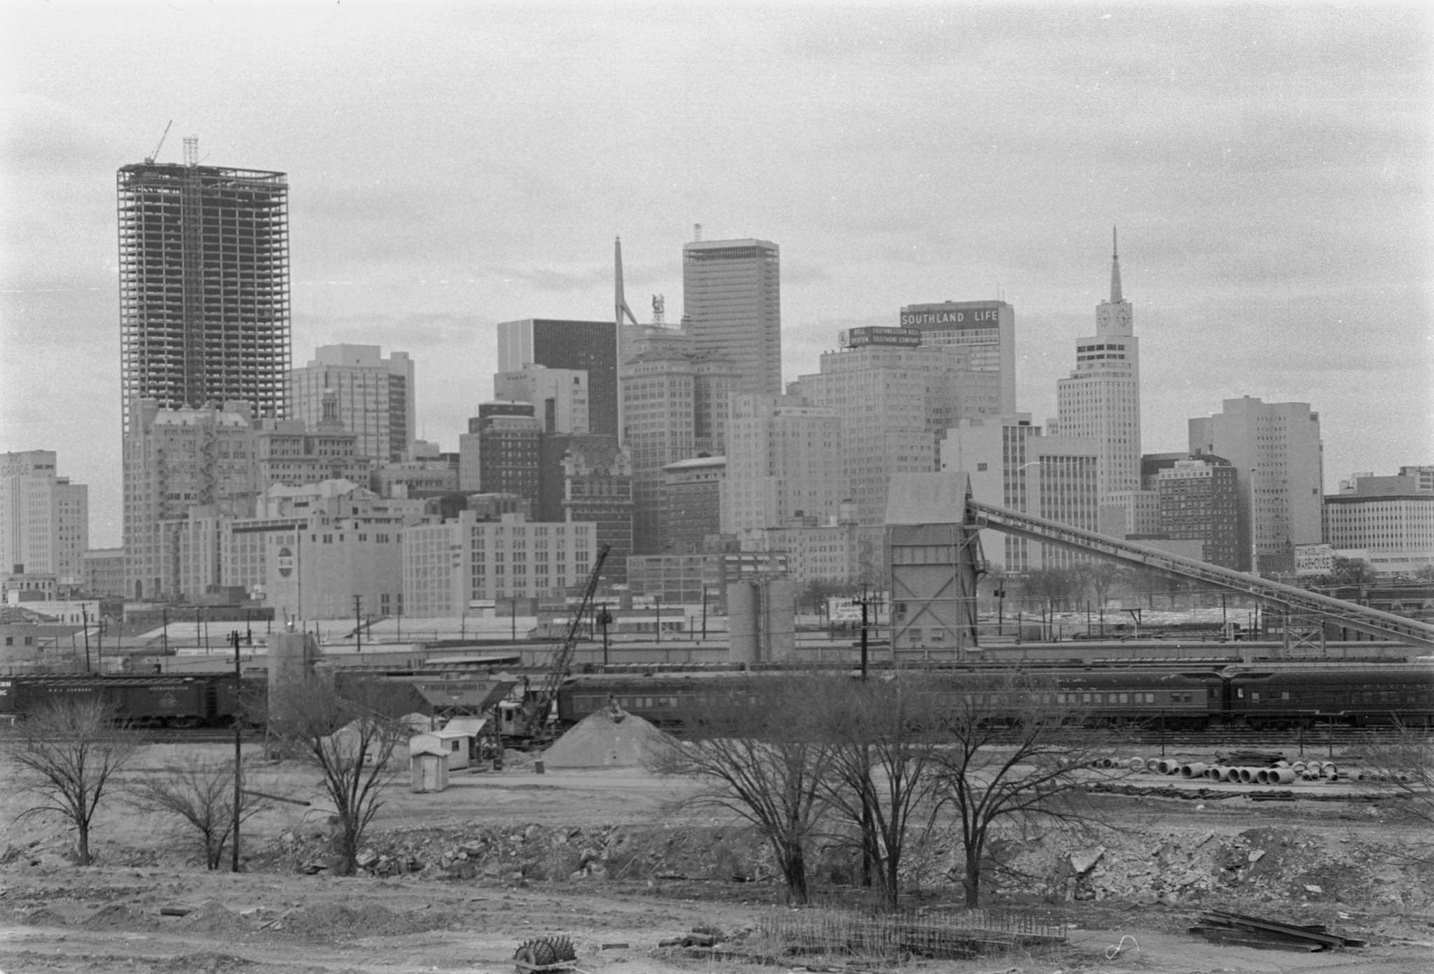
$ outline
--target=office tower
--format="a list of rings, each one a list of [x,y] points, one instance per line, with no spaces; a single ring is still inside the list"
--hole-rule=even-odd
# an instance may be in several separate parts
[[[1096,527],[1100,508],[1096,489],[1099,446],[1091,440],[1058,435],[1043,435],[1042,428],[1031,424],[1030,414],[1013,414],[1005,417],[967,419],[945,432],[940,449],[940,470],[967,473],[975,500],[1090,530]],[[1075,560],[1067,551],[989,530],[980,532],[984,555],[1010,573],[1067,565]]]
[[[1339,493],[1324,496],[1323,519],[1324,541],[1339,555],[1361,559],[1377,572],[1385,574],[1413,574],[1434,564],[1434,484],[1425,487],[1420,480],[1429,467],[1401,467],[1398,476],[1355,475],[1350,482],[1342,483]]]
[[[603,577],[610,585],[626,582],[627,561],[632,552],[634,508],[632,478],[628,452],[619,447],[616,437],[590,434],[543,434],[540,444],[539,494],[535,508],[537,521],[583,521],[597,524],[597,544],[609,546],[609,554],[604,564]]]
[[[773,395],[782,393],[780,312],[779,249],[775,243],[753,239],[693,242],[683,245],[684,325],[700,351],[728,359],[734,364],[741,381],[737,391]]]
[[[1158,507],[1155,534],[1170,539],[1201,541],[1203,548],[1201,559],[1217,566],[1238,569],[1241,552],[1247,550],[1248,541],[1242,536],[1237,471],[1226,459],[1216,456],[1203,456],[1176,460],[1155,472],[1154,481]]]
[[[781,526],[803,516],[817,518],[820,524],[836,517],[847,494],[843,457],[842,420],[836,409],[791,397],[740,394],[733,399],[729,417],[726,471],[721,487],[721,531],[727,534]]]
[[[720,533],[720,500],[726,462],[723,456],[709,456],[683,460],[667,465],[663,470],[664,479],[661,496],[662,532],[668,550],[675,554],[697,554],[708,550],[708,540]]]
[[[585,370],[587,374],[589,432],[618,436],[618,370],[617,331],[615,323],[573,320],[524,319],[498,323],[498,370],[504,373],[522,371],[529,363],[553,369]]]
[[[893,474],[908,472],[928,473],[937,470],[937,443],[939,435],[965,418],[996,410],[998,374],[971,370],[966,351],[953,347],[928,347],[920,344],[922,336],[910,329],[852,329],[843,334],[843,348],[820,356],[819,373],[800,376],[794,386],[796,393],[811,404],[832,409],[841,421],[842,476],[861,525],[871,527],[884,524],[888,485]]]
[[[557,369],[530,363],[519,370],[500,372],[493,377],[494,399],[532,403],[544,434],[567,434],[586,435],[590,430],[589,410],[588,375],[585,370]]]
[[[249,403],[229,402],[220,407],[161,409],[153,399],[138,399],[130,418],[130,432],[125,441],[123,477],[126,573],[126,597],[136,600],[178,597],[179,569],[176,550],[169,542],[175,540],[183,521],[198,509],[205,516],[252,517],[257,489],[255,469],[256,445]]]
[[[483,493],[512,493],[536,504],[539,493],[539,479],[541,426],[532,403],[504,401],[480,403],[478,417],[469,420],[469,434],[460,438],[459,487]],[[471,461],[476,446],[477,465]],[[476,466],[476,483],[473,475]]]
[[[999,415],[1016,413],[1015,354],[1015,332],[1013,307],[1004,301],[977,301],[916,304],[901,307],[899,320],[901,327],[921,331],[921,344],[928,346],[954,346],[969,353],[970,367],[974,370],[999,374]]]
[[[396,351],[385,359],[378,345],[339,344],[318,347],[308,365],[291,370],[288,377],[289,417],[314,428],[325,419],[324,408],[326,397],[332,396],[336,413],[332,416],[345,430],[356,435],[358,455],[382,462],[395,462],[405,459],[416,436],[414,365],[407,353]]]
[[[146,163],[123,166],[117,172],[122,416],[127,431],[135,399],[152,399],[159,409],[197,408],[229,401],[246,402],[255,418],[283,416],[290,351],[288,188],[285,173],[192,165]]]
[[[88,545],[88,507],[87,486],[56,475],[57,460],[55,451],[37,450],[0,454],[0,568],[9,571],[23,564],[25,573],[53,575],[61,586],[82,584],[83,579],[83,558]]]
[[[1098,489],[1101,496],[1140,489],[1140,403],[1138,339],[1133,335],[1133,305],[1122,297],[1118,250],[1113,250],[1110,298],[1098,305],[1096,334],[1077,341],[1075,371],[1057,383],[1057,425],[1060,435],[1092,439],[1099,443]]]
[[[1190,453],[1225,457],[1236,470],[1242,516],[1248,527],[1249,546],[1240,555],[1238,570],[1253,570],[1265,575],[1293,572],[1293,546],[1319,543],[1322,538],[1322,507],[1323,461],[1318,412],[1312,412],[1306,402],[1269,403],[1249,396],[1224,400],[1221,414],[1188,420]]]
[[[695,456],[695,376],[692,362],[687,354],[667,351],[652,351],[638,354],[624,363],[622,373],[623,412],[625,432],[622,442],[630,457],[634,506],[633,549],[636,554],[653,554],[665,550],[661,529],[661,491],[664,466]]]

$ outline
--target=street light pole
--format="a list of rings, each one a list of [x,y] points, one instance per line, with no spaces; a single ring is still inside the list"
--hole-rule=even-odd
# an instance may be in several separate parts
[[[239,649],[240,638],[237,630],[233,630],[229,636],[233,647],[235,710],[233,719],[234,735],[234,787],[231,828],[233,841],[232,848],[231,871],[236,873],[240,871],[240,828],[242,788],[241,751],[241,732],[242,724],[240,712],[241,684],[240,654]]]

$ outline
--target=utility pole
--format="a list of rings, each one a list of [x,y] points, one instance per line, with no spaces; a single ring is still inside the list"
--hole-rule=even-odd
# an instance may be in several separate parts
[[[87,605],[82,602],[82,621],[84,637],[86,673],[91,672],[90,657]]]
[[[161,639],[162,655],[168,655],[167,626],[168,622],[167,611],[167,606],[163,606],[161,610],[162,618],[162,634]]]
[[[609,663],[609,627],[613,617],[604,603],[600,608],[597,616],[597,620],[601,627],[603,647],[603,663],[605,669]]]
[[[242,786],[241,753],[241,733],[242,723],[240,711],[241,689],[241,670],[239,646],[240,638],[237,630],[232,630],[230,636],[233,649],[235,712],[233,719],[234,737],[234,787],[231,828],[232,832],[232,848],[231,871],[236,873],[240,871],[240,829]]]
[[[362,599],[362,595],[356,594],[353,597],[356,625],[355,633],[356,639],[356,652],[361,655],[362,649],[362,631],[363,623],[361,607]]]

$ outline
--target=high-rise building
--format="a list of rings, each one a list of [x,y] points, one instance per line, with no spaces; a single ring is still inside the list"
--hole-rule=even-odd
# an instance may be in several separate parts
[[[720,498],[726,463],[724,456],[707,456],[678,461],[665,467],[662,494],[662,533],[667,549],[676,554],[696,554],[707,550],[708,539],[720,533]]]
[[[695,379],[692,362],[687,355],[668,351],[642,352],[624,363],[622,375],[624,437],[622,443],[630,455],[634,506],[633,549],[638,555],[665,551],[662,535],[661,496],[664,466],[695,456]]]
[[[247,402],[255,419],[284,416],[287,372],[290,366],[290,300],[287,179],[285,173],[221,167],[146,163],[122,166],[117,172],[122,416],[127,431],[136,398],[152,399],[159,409],[198,408],[227,401]]]
[[[836,518],[847,495],[842,446],[842,420],[835,407],[815,405],[797,398],[744,394],[734,397],[729,415],[727,466],[721,485],[721,531],[728,534],[775,527],[802,516],[815,517],[820,524]]]
[[[56,475],[56,455],[54,451],[38,450],[0,454],[0,570],[9,571],[23,564],[25,573],[54,575],[59,586],[80,586],[84,578],[83,558],[88,546],[88,501],[87,486]]]
[[[1014,310],[1004,301],[947,302],[902,306],[899,319],[901,328],[920,330],[922,346],[954,346],[967,352],[971,370],[993,372],[999,375],[999,414],[1014,414],[1016,409]]]
[[[1294,570],[1294,545],[1317,544],[1322,540],[1323,453],[1318,414],[1306,402],[1268,403],[1249,397],[1224,400],[1222,412],[1208,417],[1188,420],[1190,453],[1225,457],[1236,470],[1242,516],[1248,527],[1249,548],[1241,553],[1238,570],[1280,575]]]
[[[1013,414],[1005,417],[968,419],[946,431],[940,447],[940,470],[967,474],[974,499],[1089,530],[1097,528],[1099,509],[1097,490],[1098,445],[1090,440],[1058,435],[1043,435],[1042,428],[1031,423],[1030,414]],[[984,529],[980,538],[986,556],[1009,572],[1066,566],[1074,560],[1069,551]]]
[[[740,392],[779,395],[782,391],[780,313],[779,246],[768,241],[753,239],[696,241],[683,245],[684,326],[701,352],[727,359],[736,367]]]
[[[1133,305],[1122,296],[1118,249],[1113,251],[1110,298],[1098,305],[1096,335],[1077,340],[1076,367],[1070,376],[1057,382],[1057,430],[1060,435],[1094,440],[1099,445],[1098,490],[1101,497],[1141,488],[1139,346],[1133,331]]]
[[[516,371],[500,372],[494,375],[494,399],[532,403],[544,434],[563,434],[584,435],[589,432],[588,376],[586,370],[556,369],[531,363]]]
[[[618,368],[617,329],[614,320],[605,322],[573,320],[523,319],[497,324],[499,372],[519,372],[532,363],[552,369],[585,370],[587,374],[588,432],[618,436]]]
[[[476,436],[478,476],[475,490],[484,493],[512,493],[537,503],[539,488],[541,424],[535,415],[535,407],[530,402],[483,402],[479,407],[479,417],[470,421],[470,439],[460,441],[460,487],[463,470],[463,446],[471,446],[471,437]]]
[[[289,416],[315,429],[325,418],[325,401],[331,401],[336,412],[333,418],[347,431],[356,435],[358,455],[382,462],[394,462],[406,459],[416,435],[416,416],[413,360],[404,352],[394,351],[386,359],[377,345],[339,344],[319,347],[308,365],[291,370],[288,378]]]
[[[967,353],[956,347],[924,347],[919,333],[906,329],[866,329],[859,336],[848,331],[843,348],[820,356],[819,373],[800,376],[794,386],[798,394],[811,404],[832,409],[840,419],[842,474],[861,525],[871,527],[883,524],[887,505],[887,491],[892,475],[899,473],[928,473],[936,471],[938,435],[964,419],[997,411],[997,373],[971,370]],[[728,449],[729,464],[734,463],[734,451]]]
[[[1155,490],[1158,500],[1156,534],[1167,538],[1200,541],[1203,547],[1201,559],[1217,566],[1238,569],[1241,553],[1248,550],[1248,540],[1242,536],[1237,472],[1229,462],[1217,455],[1176,460],[1155,474]]]
[[[1323,517],[1324,541],[1338,554],[1363,560],[1376,571],[1384,574],[1413,573],[1434,564],[1434,484],[1421,485],[1421,474],[1432,468],[1405,466],[1395,476],[1356,475],[1341,485],[1341,492],[1324,496]]]
[[[124,449],[124,528],[126,568],[126,597],[137,600],[177,597],[180,593],[178,553],[170,542],[177,538],[183,520],[199,509],[207,517],[251,517],[256,501],[256,444],[249,403],[235,402],[203,409],[160,409],[154,400],[140,399],[135,404]]]

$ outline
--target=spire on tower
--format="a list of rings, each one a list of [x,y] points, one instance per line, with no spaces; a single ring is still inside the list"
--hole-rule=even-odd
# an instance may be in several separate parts
[[[1113,226],[1112,231],[1113,253],[1111,279],[1111,303],[1122,303],[1122,299],[1120,272],[1118,260],[1118,243],[1116,227]]]
[[[616,237],[614,265],[615,275],[615,323],[619,329],[623,326],[625,320],[634,325],[638,324],[636,319],[625,299],[620,237]]]

